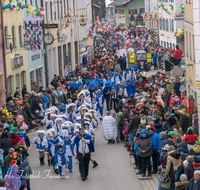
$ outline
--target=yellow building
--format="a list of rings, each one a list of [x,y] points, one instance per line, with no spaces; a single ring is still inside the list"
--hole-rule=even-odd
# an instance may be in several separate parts
[[[20,89],[22,89],[24,84],[27,84],[28,78],[28,72],[27,59],[26,50],[24,50],[23,43],[23,11],[17,11],[13,10],[11,11],[3,12],[4,31],[5,45],[6,62],[7,84],[7,93],[12,93],[12,96],[15,92],[16,87],[20,87]],[[12,46],[12,54],[10,51],[10,43]],[[10,3],[10,2],[11,1],[7,0],[3,2]],[[14,0],[13,3],[17,2]]]
[[[186,69],[187,87],[187,93],[188,95],[193,93],[193,96],[195,100],[195,104],[197,101],[197,93],[196,74],[195,53],[194,36],[194,29],[193,10],[193,2],[194,0],[189,1],[191,2],[185,1],[185,12],[184,29],[185,33],[184,37],[185,49],[185,61]]]

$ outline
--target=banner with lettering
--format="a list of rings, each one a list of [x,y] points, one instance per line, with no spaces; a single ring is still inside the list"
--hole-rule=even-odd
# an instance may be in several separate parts
[[[24,33],[24,48],[25,50],[29,50],[33,51],[33,52],[41,49],[42,47],[42,26],[41,19],[37,18],[39,19],[24,19],[23,25]]]

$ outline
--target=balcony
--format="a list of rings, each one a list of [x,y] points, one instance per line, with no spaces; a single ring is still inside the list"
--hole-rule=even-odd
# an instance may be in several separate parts
[[[105,20],[114,21],[115,20],[115,16],[111,15],[106,15],[105,18]]]
[[[174,20],[176,21],[180,20],[184,20],[185,19],[185,15],[184,12],[179,10],[180,11],[176,11],[174,15]]]

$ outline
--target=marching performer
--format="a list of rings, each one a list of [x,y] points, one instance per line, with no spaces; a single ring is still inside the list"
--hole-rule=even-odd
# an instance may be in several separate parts
[[[36,133],[37,135],[33,140],[33,141],[36,145],[36,149],[39,153],[40,165],[44,165],[45,164],[44,162],[45,152],[44,154],[45,148],[45,146],[43,144],[44,136],[46,135],[46,131],[42,130],[38,130]]]
[[[98,88],[97,93],[95,97],[97,103],[98,101],[99,107],[99,114],[98,115],[100,119],[102,119],[103,113],[104,98],[104,96],[103,96],[100,88],[99,90]]]

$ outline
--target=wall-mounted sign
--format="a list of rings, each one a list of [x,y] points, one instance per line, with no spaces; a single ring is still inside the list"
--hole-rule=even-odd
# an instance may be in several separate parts
[[[40,54],[36,54],[36,55],[31,56],[32,61],[39,59],[40,59]]]
[[[13,61],[12,64],[13,62],[12,67],[13,69],[23,66],[23,56],[21,56],[19,57],[13,58]]]
[[[48,28],[46,29],[51,28],[58,28],[58,24],[42,24],[43,29],[44,28]]]

